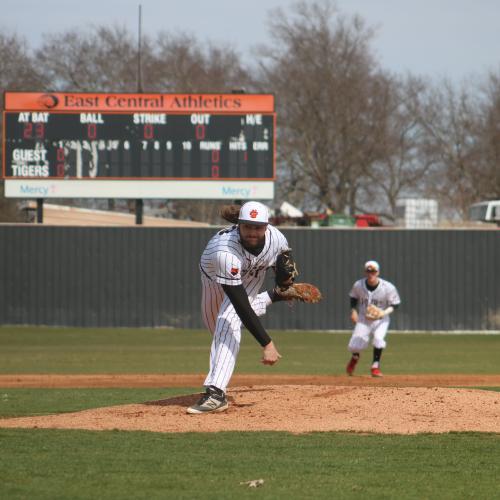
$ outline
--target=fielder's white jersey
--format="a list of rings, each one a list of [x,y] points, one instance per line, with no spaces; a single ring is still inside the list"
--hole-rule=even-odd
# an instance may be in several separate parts
[[[398,305],[401,301],[396,287],[391,283],[383,279],[379,278],[379,283],[376,289],[372,291],[369,290],[366,285],[366,279],[364,278],[355,282],[350,292],[350,297],[358,300],[358,311],[361,317],[364,318],[366,313],[366,308],[371,304],[375,305],[381,309],[385,309],[392,305]]]
[[[285,237],[278,229],[271,225],[267,226],[265,234],[265,243],[262,251],[256,256],[245,250],[240,241],[238,226],[234,225],[218,232],[208,243],[201,257],[200,264],[201,273],[210,279],[222,285],[243,285],[249,297],[254,297],[259,291],[264,281],[267,269],[275,265],[277,255],[282,251],[288,248],[288,243]]]

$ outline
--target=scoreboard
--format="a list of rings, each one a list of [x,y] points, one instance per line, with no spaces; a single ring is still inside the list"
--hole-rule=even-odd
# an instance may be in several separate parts
[[[5,107],[3,119],[3,170],[6,197],[77,197],[271,199],[274,194],[276,139],[276,115],[274,111],[274,96],[267,94],[126,94],[40,93],[6,92],[4,97]]]
[[[6,177],[86,178],[187,179],[274,179],[273,148],[274,117],[270,115],[254,114],[226,115],[222,114],[196,113],[185,115],[158,113],[107,114],[103,113],[47,113],[42,115],[43,121],[38,121],[40,114],[32,113],[28,119],[26,113],[6,112],[5,120],[6,140]]]

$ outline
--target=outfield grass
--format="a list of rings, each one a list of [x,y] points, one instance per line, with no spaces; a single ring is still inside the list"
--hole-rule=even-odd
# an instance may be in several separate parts
[[[20,416],[31,416],[80,411],[87,409],[159,400],[185,394],[191,394],[202,391],[200,388],[140,388],[77,388],[66,389],[24,388],[0,388],[0,418],[6,418]]]
[[[0,332],[0,373],[203,373],[207,371],[211,337],[206,331],[198,330],[143,329],[104,329],[1,327]],[[386,374],[455,373],[497,374],[500,366],[500,335],[443,335],[390,333],[382,361],[384,370]],[[238,373],[343,374],[349,355],[346,347],[350,335],[343,333],[333,334],[322,332],[271,332],[277,346],[283,357],[277,365],[272,368],[260,365],[261,349],[252,336],[245,331],[236,369]],[[369,349],[360,362],[360,369],[367,368],[372,357]]]
[[[2,498],[63,499],[126,499],[130,498],[159,499],[223,499],[246,498],[273,499],[447,499],[452,500],[469,498],[492,499],[499,497],[497,476],[500,453],[498,436],[485,434],[459,434],[400,436],[360,435],[344,433],[317,433],[296,436],[283,433],[166,434],[115,431],[109,432],[42,430],[34,431],[1,429],[0,436],[2,447],[0,461]],[[256,490],[239,483],[255,479],[264,479],[264,485]]]
[[[500,460],[500,434],[458,433],[435,435],[391,436],[342,433],[314,433],[296,436],[277,432],[260,433],[166,434],[148,432],[0,429],[0,499],[189,499],[198,498],[219,499],[248,498],[271,499],[437,499],[500,498],[497,478]],[[0,329],[0,374],[27,373],[204,373],[208,366],[209,335],[205,331],[174,330],[14,328],[4,327]],[[386,374],[453,373],[498,374],[500,363],[500,337],[483,335],[392,334],[382,362]],[[261,350],[253,338],[245,331],[237,367],[237,373],[342,374],[348,355],[346,348],[349,335],[312,332],[271,332],[284,359],[275,367],[264,367],[259,363]],[[0,388],[0,417],[68,412],[88,408],[155,400],[200,390],[183,388],[169,389],[26,389]],[[239,483],[262,478],[265,482],[261,488],[251,489]],[[361,361],[368,367],[370,353]]]

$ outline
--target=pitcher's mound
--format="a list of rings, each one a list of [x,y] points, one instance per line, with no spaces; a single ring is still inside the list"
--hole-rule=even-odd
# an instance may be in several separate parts
[[[103,430],[124,430],[166,432],[270,431],[285,431],[296,433],[319,431],[347,431],[400,434],[458,432],[469,431],[500,432],[500,393],[486,390],[418,387],[389,387],[305,385],[236,386],[228,391],[229,408],[226,412],[202,415],[188,415],[185,409],[198,400],[200,394],[194,394],[138,404],[116,406],[55,415],[4,419],[0,419],[0,427],[49,428]]]

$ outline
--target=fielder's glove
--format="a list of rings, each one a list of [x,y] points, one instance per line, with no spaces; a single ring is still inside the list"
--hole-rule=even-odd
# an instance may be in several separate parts
[[[276,259],[275,270],[275,283],[277,289],[285,290],[292,285],[296,277],[299,274],[297,268],[296,264],[291,253],[291,248],[283,251],[278,255]]]
[[[382,318],[383,316],[383,310],[373,304],[369,304],[367,308],[366,313],[365,315],[367,319],[372,320],[377,320]]]
[[[283,289],[276,287],[274,291],[276,294],[285,300],[296,300],[307,303],[317,303],[322,300],[322,295],[319,289],[314,285],[307,283],[295,283],[287,288]]]

